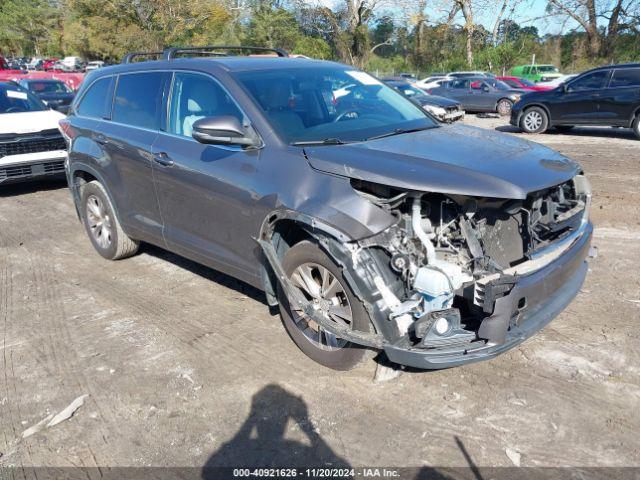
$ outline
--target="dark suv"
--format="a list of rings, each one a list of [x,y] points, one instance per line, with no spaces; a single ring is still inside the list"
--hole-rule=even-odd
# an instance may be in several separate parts
[[[636,136],[640,139],[640,63],[635,63],[596,68],[586,72],[552,90],[528,93],[512,109],[510,123],[521,128],[526,133],[541,133],[552,127],[561,130],[567,130],[576,125],[597,125],[632,128]]]
[[[132,55],[122,64],[89,73],[61,128],[69,142],[68,180],[78,214],[94,247],[104,258],[116,260],[135,254],[140,241],[152,243],[224,272],[265,291],[269,305],[279,305],[284,325],[296,345],[314,360],[334,369],[348,369],[359,363],[367,349],[385,352],[391,361],[420,368],[443,368],[494,357],[528,338],[554,318],[576,296],[585,277],[592,229],[588,216],[591,195],[588,182],[576,163],[549,149],[505,134],[459,125],[443,125],[399,93],[365,73],[345,65],[307,59],[260,56],[228,56],[229,48],[166,49],[159,60],[131,63]]]

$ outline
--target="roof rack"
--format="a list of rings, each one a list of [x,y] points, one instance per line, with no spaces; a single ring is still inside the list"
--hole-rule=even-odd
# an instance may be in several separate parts
[[[123,58],[121,62],[121,63],[125,64],[128,63],[132,63],[132,60],[137,57],[145,57],[154,56],[159,57],[163,55],[163,51],[155,51],[151,52],[131,52],[126,54]]]
[[[227,51],[231,50],[244,51],[250,51],[264,53],[276,53],[278,57],[288,57],[289,53],[281,49],[261,47],[241,46],[203,46],[201,47],[170,47],[165,49],[163,53],[163,58],[166,60],[170,60],[180,55],[189,53],[198,55],[227,56],[227,53],[215,53],[216,50],[223,50]]]

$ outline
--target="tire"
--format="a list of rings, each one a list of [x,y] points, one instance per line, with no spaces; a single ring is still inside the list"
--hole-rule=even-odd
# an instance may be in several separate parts
[[[510,115],[513,106],[513,102],[510,100],[505,98],[498,101],[496,107],[496,112],[502,116],[506,116]]]
[[[316,244],[309,241],[302,241],[291,248],[285,253],[282,265],[286,273],[297,287],[305,283],[300,271],[307,272],[306,280],[314,281],[319,293],[328,285],[333,286],[328,293],[335,296],[314,295],[319,299],[322,311],[326,307],[345,316],[341,321],[350,324],[352,329],[364,332],[370,332],[370,319],[360,300],[356,297],[342,274],[341,269]],[[366,348],[335,337],[322,330],[313,322],[307,323],[303,315],[293,311],[279,284],[278,286],[278,297],[281,316],[285,329],[298,348],[310,358],[323,366],[336,370],[344,371],[352,369],[360,363],[368,352]],[[300,288],[307,298],[313,300],[315,296],[309,295],[310,288]],[[321,287],[320,278],[323,272],[329,272],[325,282]],[[350,309],[351,321],[345,321],[348,316],[346,309]],[[334,314],[330,317],[335,320],[341,318]],[[332,281],[338,281],[337,288]]]
[[[93,246],[100,255],[109,260],[116,260],[126,258],[135,254],[139,247],[139,242],[128,237],[121,227],[108,196],[103,186],[98,181],[91,181],[81,187],[81,200],[80,210],[83,224]]]
[[[635,118],[632,125],[632,129],[635,135],[639,140],[640,138],[640,114],[638,114]]]
[[[525,110],[521,117],[519,124],[521,130],[527,133],[542,133],[547,130],[549,123],[548,116],[544,109],[534,106]]]
[[[557,131],[562,132],[567,132],[574,128],[574,126],[572,125],[556,125],[555,128]]]

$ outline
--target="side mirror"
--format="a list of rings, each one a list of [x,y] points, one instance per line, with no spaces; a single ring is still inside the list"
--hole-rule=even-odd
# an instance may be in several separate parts
[[[192,137],[201,143],[208,144],[235,145],[248,147],[257,145],[256,139],[248,135],[246,130],[240,123],[236,117],[230,116],[221,116],[219,117],[206,117],[198,120],[193,123]]]
[[[483,85],[482,88],[483,91],[485,92],[489,92],[490,90],[490,89],[487,85]]]

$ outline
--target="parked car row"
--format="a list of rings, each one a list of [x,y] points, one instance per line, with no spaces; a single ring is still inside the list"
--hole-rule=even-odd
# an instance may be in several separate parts
[[[27,72],[32,71],[63,72],[80,72],[91,71],[105,66],[105,62],[101,61],[91,61],[87,63],[77,56],[67,56],[62,59],[56,58],[20,57],[6,58],[0,57],[0,69],[4,69]]]

